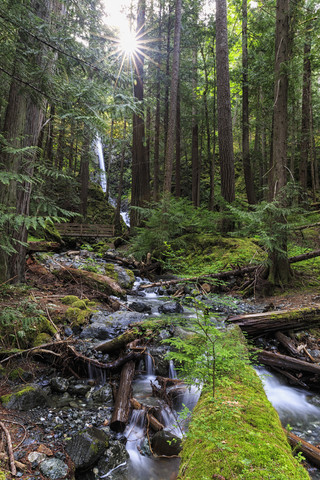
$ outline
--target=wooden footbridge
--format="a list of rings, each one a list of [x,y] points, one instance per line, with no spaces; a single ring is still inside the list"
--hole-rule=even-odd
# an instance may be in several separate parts
[[[58,231],[61,236],[68,237],[114,237],[114,225],[98,224],[87,224],[65,223],[60,223],[55,225],[55,227]]]

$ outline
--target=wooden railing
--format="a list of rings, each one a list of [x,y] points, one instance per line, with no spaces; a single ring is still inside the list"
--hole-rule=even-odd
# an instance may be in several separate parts
[[[114,236],[114,225],[96,224],[86,224],[64,223],[61,224],[55,224],[56,229],[57,229],[61,236],[76,237],[110,237]]]

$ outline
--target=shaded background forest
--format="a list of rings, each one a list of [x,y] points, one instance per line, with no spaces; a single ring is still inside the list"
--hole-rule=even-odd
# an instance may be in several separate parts
[[[139,225],[142,220],[140,208],[161,200],[163,193],[187,200],[202,211],[225,212],[227,203],[245,212],[248,205],[277,201],[277,211],[270,224],[286,225],[287,210],[294,201],[304,208],[318,200],[319,182],[319,106],[318,55],[319,31],[318,6],[315,2],[286,0],[255,2],[228,1],[227,10],[223,0],[208,5],[201,1],[169,0],[132,2],[127,12],[133,30],[137,30],[138,47],[133,53],[123,49],[118,32],[108,24],[107,5],[95,0],[66,1],[50,0],[4,1],[0,8],[1,57],[0,62],[0,140],[1,144],[0,173],[0,280],[22,281],[24,274],[23,258],[28,230],[45,226],[47,220],[80,219],[87,221],[87,204],[91,181],[100,179],[94,145],[99,137],[104,147],[107,175],[106,198],[112,197],[117,205],[115,222],[119,227],[120,203],[136,206],[131,213],[131,226]],[[271,248],[271,259],[285,271],[286,232],[276,239],[282,258]],[[218,226],[223,231],[232,229],[234,222],[225,218]],[[230,108],[230,117],[222,118]],[[289,190],[283,190],[289,180]],[[280,276],[276,268],[272,275]],[[281,280],[288,280],[288,272]]]

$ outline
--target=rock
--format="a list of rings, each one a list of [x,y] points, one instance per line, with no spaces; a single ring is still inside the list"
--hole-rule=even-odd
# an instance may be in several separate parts
[[[112,390],[110,385],[104,385],[99,388],[92,393],[92,398],[94,402],[99,403],[106,405],[113,405],[113,397]]]
[[[91,389],[91,386],[86,383],[77,383],[73,385],[71,385],[69,386],[69,390],[68,390],[70,394],[80,396],[85,396],[87,392]]]
[[[53,391],[61,393],[63,393],[67,391],[69,386],[69,382],[67,379],[60,377],[53,377],[50,382],[50,387],[51,387]]]
[[[108,446],[108,436],[103,430],[93,427],[81,432],[76,435],[67,443],[66,448],[67,453],[68,453],[75,465],[76,470],[86,470],[95,464],[104,453]]]
[[[52,480],[57,480],[66,476],[68,472],[68,465],[65,464],[62,460],[55,458],[49,458],[51,459],[46,459],[40,463],[40,470],[42,474]]]
[[[101,323],[93,323],[83,329],[80,335],[80,338],[84,338],[88,339],[88,338],[101,340],[105,340],[113,337],[113,330],[108,326],[105,325]]]
[[[129,458],[129,455],[127,451],[125,446],[118,440],[113,442],[107,450],[106,453],[107,454],[106,458],[100,458],[98,465],[98,469],[106,473],[111,470],[116,469],[112,473],[112,477],[107,477],[113,480],[117,480],[115,479],[124,480],[129,479],[127,462]]]
[[[157,308],[160,313],[167,314],[182,313],[183,311],[183,307],[177,302],[166,302]]]
[[[48,397],[44,390],[37,386],[27,384],[20,388],[16,391],[11,394],[5,395],[0,398],[2,403],[5,408],[10,409],[14,409],[18,410],[25,411],[32,409],[39,406],[44,407],[49,406],[50,402]]]
[[[167,351],[165,348],[161,347],[152,347],[148,350],[150,354],[153,359],[155,365],[155,369],[156,375],[158,375],[166,377],[168,376],[169,368],[169,362],[170,361],[165,358]]]
[[[151,307],[148,305],[142,302],[138,301],[135,301],[130,304],[129,303],[129,308],[137,312],[144,313],[142,312],[151,313]]]
[[[151,444],[152,444],[152,451],[158,455],[172,456],[173,455],[179,455],[182,448],[181,445],[181,438],[177,437],[169,432],[163,430],[158,432],[153,436]]]
[[[32,451],[34,452],[30,452],[30,453],[27,458],[28,458],[28,461],[34,465],[32,466],[37,466],[43,461],[47,458],[46,454],[36,451]]]

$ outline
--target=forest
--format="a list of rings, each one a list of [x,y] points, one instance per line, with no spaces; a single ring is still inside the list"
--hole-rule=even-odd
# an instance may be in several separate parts
[[[319,4],[313,0],[84,0],[2,0],[0,7],[0,405],[0,480],[19,476],[25,480],[32,474],[51,479],[90,480],[107,477],[116,480],[187,479],[271,479],[278,480],[320,478],[319,420],[320,338],[319,280],[320,276],[320,179],[319,31]],[[282,375],[291,386],[313,392],[311,402],[303,402],[302,416],[313,422],[311,431],[294,417],[304,393],[283,414],[266,393],[282,421],[266,399],[262,384],[249,362],[260,372],[261,364]],[[152,401],[136,394],[138,382],[147,383],[152,385]],[[33,450],[25,444],[29,424],[43,432],[32,436]],[[192,388],[203,392],[189,409],[185,404]],[[197,402],[188,433],[183,425]],[[278,396],[284,387],[281,383],[269,387]],[[196,452],[203,441],[211,453]],[[21,412],[19,428],[11,409]],[[289,400],[296,390],[290,389],[283,395]],[[28,418],[23,410],[36,412]],[[141,433],[144,443],[136,441]]]

